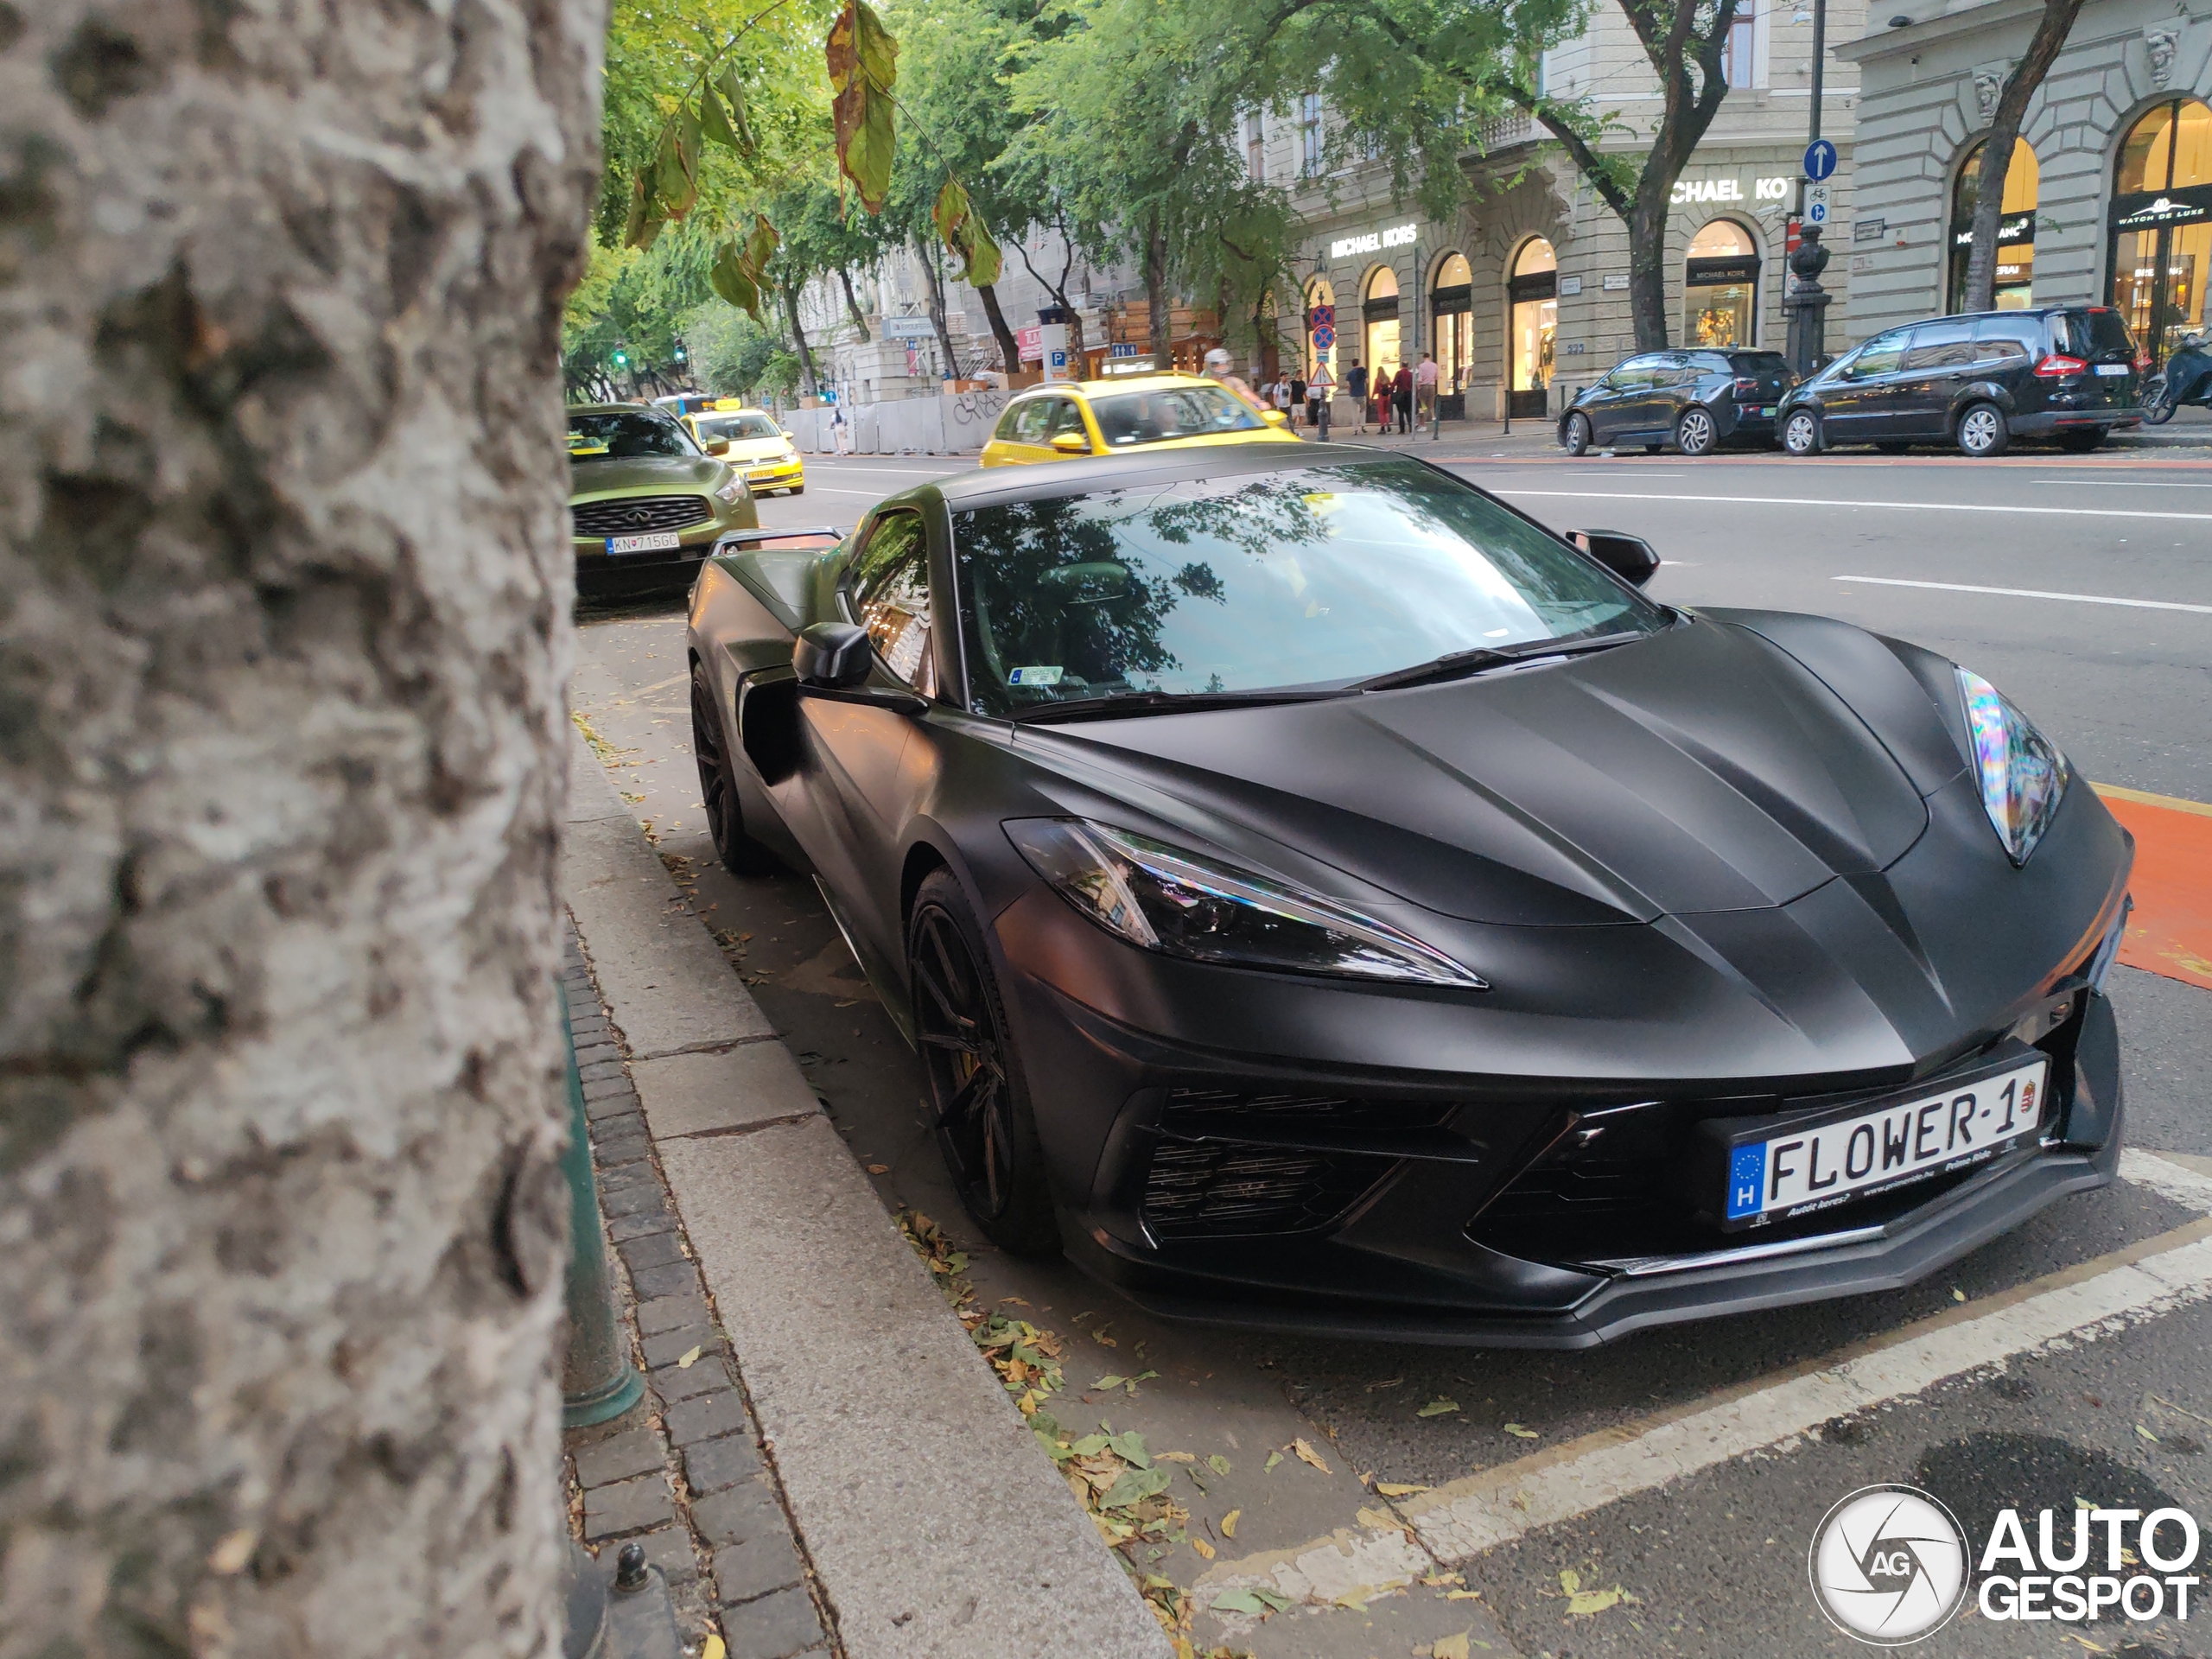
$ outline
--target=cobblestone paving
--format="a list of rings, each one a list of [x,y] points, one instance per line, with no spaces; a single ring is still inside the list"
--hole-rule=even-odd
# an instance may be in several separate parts
[[[584,1091],[601,1209],[615,1259],[618,1307],[648,1389],[641,1404],[614,1421],[565,1435],[573,1526],[593,1551],[637,1541],[669,1580],[687,1651],[696,1655],[710,1633],[722,1636],[731,1659],[792,1659],[792,1656],[840,1656],[833,1616],[793,1529],[771,1460],[764,1452],[728,1341],[715,1319],[651,1144],[622,1051],[571,930],[565,950],[563,981]]]

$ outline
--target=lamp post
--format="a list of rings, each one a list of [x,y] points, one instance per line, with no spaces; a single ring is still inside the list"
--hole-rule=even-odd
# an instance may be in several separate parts
[[[1824,355],[1824,314],[1833,297],[1826,292],[1818,278],[1832,255],[1821,244],[1824,226],[1808,221],[1809,180],[1801,173],[1796,210],[1801,226],[1799,245],[1788,255],[1788,267],[1795,277],[1783,302],[1787,327],[1787,352],[1793,371],[1802,377],[1813,372]],[[1813,0],[1813,38],[1808,150],[1821,139],[1823,96],[1826,0]]]

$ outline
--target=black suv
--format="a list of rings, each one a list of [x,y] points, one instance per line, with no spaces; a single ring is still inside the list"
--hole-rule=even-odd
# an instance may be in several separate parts
[[[1841,445],[1866,442],[1895,454],[1920,442],[1950,442],[1971,458],[2000,455],[2014,436],[2050,436],[2069,451],[2094,450],[2113,429],[2139,424],[2141,378],[2149,364],[2118,311],[2106,307],[2071,306],[1952,315],[1878,334],[1822,369],[1787,396],[1779,417],[1783,446],[1795,455],[1811,455]]]
[[[1732,438],[1771,442],[1779,401],[1793,381],[1783,356],[1771,351],[1715,348],[1649,353],[1629,358],[1578,395],[1560,418],[1560,442],[1570,454],[1581,455],[1592,448],[1641,445],[1654,454],[1670,442],[1685,455],[1702,455]]]

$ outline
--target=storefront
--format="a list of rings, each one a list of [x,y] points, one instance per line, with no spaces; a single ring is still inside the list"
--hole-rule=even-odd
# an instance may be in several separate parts
[[[1722,348],[1757,345],[1759,260],[1754,238],[1741,225],[1726,218],[1711,220],[1699,230],[1689,245],[1684,268],[1682,345]]]
[[[2012,159],[2007,168],[2001,212],[1994,303],[1997,309],[2024,309],[2031,308],[2036,213],[2040,186],[2040,167],[2034,149],[2024,140],[2016,139]],[[1952,252],[1946,305],[1947,313],[1964,310],[1967,273],[1972,251],[1972,222],[1978,205],[1980,168],[1986,146],[1977,142],[1967,153],[1954,184],[1950,229]]]
[[[1464,255],[1453,251],[1437,263],[1432,283],[1430,308],[1433,353],[1438,368],[1439,408],[1442,419],[1460,419],[1465,415],[1465,391],[1472,373],[1473,348],[1472,280],[1471,265]]]
[[[1369,276],[1363,299],[1363,334],[1361,359],[1370,369],[1370,385],[1375,376],[1394,376],[1401,362],[1401,321],[1399,312],[1399,287],[1395,271],[1390,266],[1378,266]]]
[[[1547,391],[1553,376],[1558,321],[1557,259],[1551,242],[1535,236],[1522,243],[1513,257],[1508,285],[1510,370],[1508,409],[1515,418],[1539,418],[1547,412]]]
[[[2120,146],[2109,214],[2110,302],[2123,313],[2137,339],[2147,346],[2155,363],[2162,363],[2184,336],[2205,327],[2205,280],[2212,272],[2212,106],[2192,98],[2160,103],[2139,116]]]

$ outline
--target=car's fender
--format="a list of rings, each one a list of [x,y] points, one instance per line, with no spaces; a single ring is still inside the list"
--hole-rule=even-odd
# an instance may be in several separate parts
[[[1977,379],[1964,383],[1952,395],[1947,417],[1946,430],[1954,429],[1965,410],[1975,404],[1986,402],[1995,404],[2009,417],[2017,413],[2017,400],[2012,390],[2000,382],[1986,379]]]

